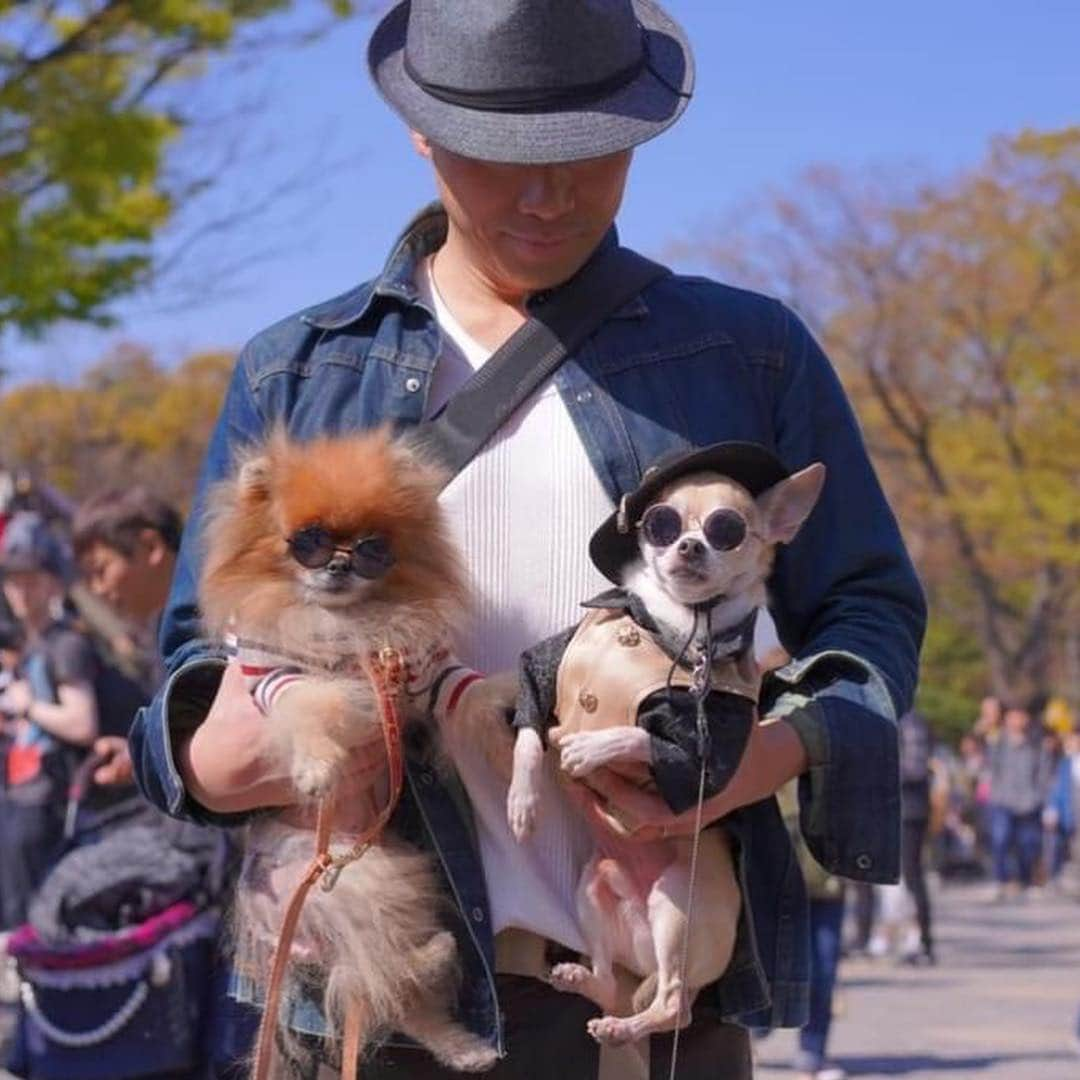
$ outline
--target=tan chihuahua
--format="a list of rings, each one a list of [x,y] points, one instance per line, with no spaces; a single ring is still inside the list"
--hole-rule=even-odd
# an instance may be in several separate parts
[[[551,694],[532,702],[520,698],[508,816],[516,837],[525,842],[539,812],[534,781],[544,753],[543,734],[558,750],[563,773],[592,826],[597,852],[584,869],[577,895],[579,914],[590,948],[591,965],[561,963],[549,973],[553,986],[590,997],[606,1012],[587,1027],[603,1043],[631,1042],[687,1024],[697,992],[724,974],[734,947],[741,897],[724,829],[702,830],[690,924],[692,836],[642,842],[590,782],[605,768],[662,797],[676,813],[696,806],[703,771],[705,798],[723,789],[735,771],[754,722],[760,680],[752,654],[753,628],[778,544],[791,541],[819,498],[825,467],[816,463],[792,475],[763,448],[721,443],[646,474],[641,486],[594,536],[590,551],[600,570],[623,586],[587,603],[591,610],[568,642],[566,633],[523,657],[523,686],[542,685],[541,673],[558,668]],[[616,965],[641,978],[630,1015],[619,1016]],[[731,457],[758,464],[746,486],[710,467]],[[708,733],[705,743],[698,741],[698,698]],[[698,686],[682,660],[698,661]]]

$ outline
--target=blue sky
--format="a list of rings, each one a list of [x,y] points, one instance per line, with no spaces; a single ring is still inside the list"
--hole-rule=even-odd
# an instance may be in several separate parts
[[[667,10],[683,23],[694,45],[699,74],[695,98],[680,123],[638,151],[619,224],[624,240],[653,255],[770,186],[790,184],[809,164],[828,162],[852,170],[914,167],[939,175],[977,163],[994,134],[1080,123],[1080,4],[1073,0],[1031,0],[1027,3],[963,0],[910,0],[903,4],[792,0],[667,0]],[[238,100],[258,100],[257,114],[245,123],[241,149],[215,196],[218,205],[244,207],[260,203],[285,177],[302,176],[301,190],[285,201],[277,214],[235,234],[223,244],[205,244],[183,266],[184,288],[118,305],[119,327],[106,331],[63,325],[37,344],[6,338],[0,360],[18,378],[69,378],[121,340],[145,343],[169,363],[202,348],[235,348],[269,322],[349,287],[374,272],[403,222],[433,194],[427,165],[412,153],[403,128],[370,87],[363,60],[370,19],[346,22],[313,46],[283,51],[244,71],[213,69],[199,97],[217,111]],[[220,279],[215,273],[235,260],[239,270]],[[213,285],[192,291],[189,283],[203,279]]]

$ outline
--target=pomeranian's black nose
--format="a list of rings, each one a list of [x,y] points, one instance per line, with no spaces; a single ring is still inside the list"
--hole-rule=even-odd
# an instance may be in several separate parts
[[[343,577],[349,574],[351,570],[351,560],[349,556],[344,554],[335,554],[327,564],[325,569],[331,576],[336,578]]]
[[[693,537],[683,537],[678,544],[677,550],[679,555],[689,560],[696,560],[701,559],[704,555],[706,550],[703,542]]]

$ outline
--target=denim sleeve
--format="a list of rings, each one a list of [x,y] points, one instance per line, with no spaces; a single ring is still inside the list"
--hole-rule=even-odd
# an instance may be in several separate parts
[[[779,552],[771,581],[772,611],[781,640],[795,661],[775,675],[772,709],[783,708],[805,744],[811,764],[800,785],[802,829],[813,854],[829,871],[860,879],[893,880],[899,872],[899,786],[896,718],[912,705],[926,617],[925,600],[896,523],[868,457],[854,413],[830,363],[801,321],[785,310],[784,371],[774,417],[777,451],[789,468],[798,469],[820,460],[828,473],[820,500],[794,541]],[[782,700],[785,689],[803,700]]]
[[[246,378],[241,355],[203,462],[197,490],[181,543],[171,589],[160,626],[159,644],[169,675],[149,706],[139,711],[128,735],[137,784],[147,800],[169,815],[203,824],[238,824],[247,816],[210,813],[185,793],[172,751],[178,737],[193,730],[204,718],[214,697],[225,662],[225,646],[202,637],[197,602],[203,516],[208,489],[231,472],[236,450],[261,438],[267,426],[257,407]]]
[[[900,801],[898,732],[891,699],[880,672],[850,653],[828,652],[795,661],[768,676],[762,694],[762,711],[769,719],[783,718],[794,728],[806,750],[809,767],[798,782],[801,831],[812,856],[829,872],[852,879],[887,883],[897,880],[900,872]]]

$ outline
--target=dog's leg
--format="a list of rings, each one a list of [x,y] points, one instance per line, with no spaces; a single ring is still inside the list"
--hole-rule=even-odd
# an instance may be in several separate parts
[[[331,790],[348,760],[351,750],[379,736],[373,698],[368,689],[357,681],[301,678],[287,686],[274,701],[268,715],[273,735],[287,757],[294,784],[301,793],[312,798],[323,796]]]
[[[544,750],[539,733],[530,728],[523,728],[516,737],[513,753],[513,772],[507,798],[507,817],[512,832],[519,842],[525,840],[534,830],[539,803],[539,777],[543,766]]]
[[[437,1061],[454,1070],[462,1072],[480,1072],[491,1068],[498,1059],[497,1051],[480,1037],[470,1032],[450,1016],[444,1004],[429,1002],[415,1002],[413,1007],[406,1010],[400,1026],[403,1033],[414,1039],[428,1050]]]
[[[632,881],[614,859],[597,857],[590,861],[583,873],[578,892],[578,910],[591,953],[591,968],[577,963],[565,963],[554,966],[549,975],[550,984],[557,989],[588,997],[607,1013],[615,1012],[618,1001],[618,983],[614,968],[618,943],[615,939],[621,934],[631,940],[634,930],[623,925],[622,914],[626,904],[635,900],[636,895]]]
[[[640,1012],[624,1018],[607,1015],[589,1022],[589,1032],[600,1042],[614,1044],[637,1041],[651,1034],[670,1030],[689,1024],[691,997],[683,983],[680,969],[688,926],[686,912],[689,901],[689,874],[684,862],[678,861],[669,866],[652,887],[647,902],[648,919],[656,954],[656,991],[650,1003]]]

